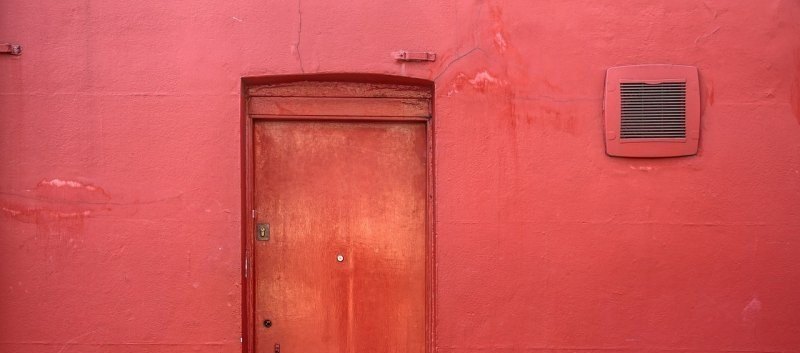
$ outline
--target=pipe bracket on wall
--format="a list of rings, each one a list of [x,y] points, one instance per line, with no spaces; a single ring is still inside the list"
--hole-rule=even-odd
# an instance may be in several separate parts
[[[435,61],[436,57],[436,54],[431,52],[412,52],[401,50],[402,51],[393,52],[392,55],[396,60],[401,61]]]
[[[0,54],[21,55],[22,49],[21,45],[17,44],[5,43],[0,43]]]

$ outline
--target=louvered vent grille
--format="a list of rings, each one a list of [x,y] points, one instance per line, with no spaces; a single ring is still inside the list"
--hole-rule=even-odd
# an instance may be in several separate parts
[[[651,84],[638,82],[624,82],[620,84],[621,96],[621,117],[620,138],[625,139],[639,139],[686,138],[686,82],[671,82]]]

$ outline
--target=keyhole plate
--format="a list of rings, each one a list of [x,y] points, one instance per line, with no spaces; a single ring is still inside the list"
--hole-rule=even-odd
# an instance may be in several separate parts
[[[268,223],[262,223],[257,225],[256,230],[256,236],[257,240],[261,241],[265,241],[269,240],[270,236],[270,227]]]

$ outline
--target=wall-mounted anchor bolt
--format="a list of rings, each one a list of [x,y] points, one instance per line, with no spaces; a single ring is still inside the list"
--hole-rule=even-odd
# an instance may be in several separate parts
[[[5,43],[0,43],[0,53],[4,54],[17,55],[21,55],[22,49],[21,45],[17,44]]]

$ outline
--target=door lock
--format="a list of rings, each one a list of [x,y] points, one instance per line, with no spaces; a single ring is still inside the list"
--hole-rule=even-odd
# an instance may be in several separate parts
[[[262,241],[268,241],[270,237],[270,225],[267,223],[261,223],[256,225],[256,236],[257,240]]]

